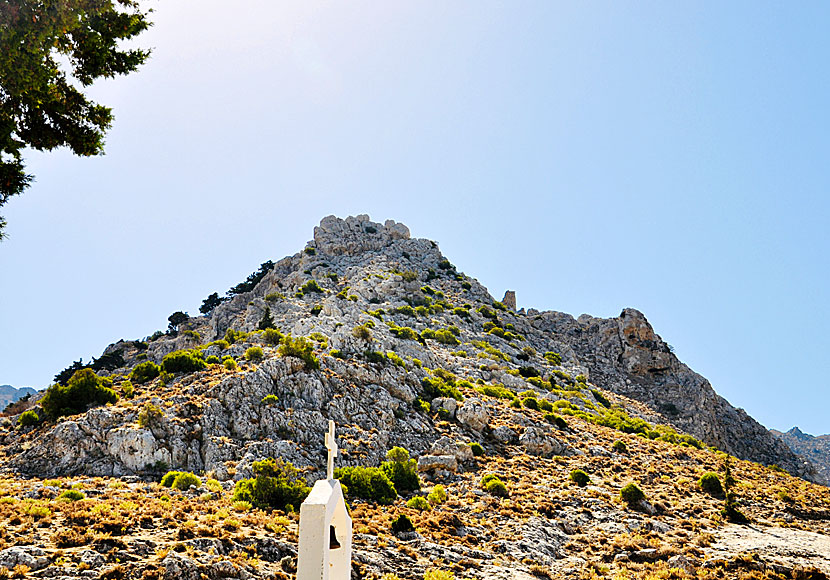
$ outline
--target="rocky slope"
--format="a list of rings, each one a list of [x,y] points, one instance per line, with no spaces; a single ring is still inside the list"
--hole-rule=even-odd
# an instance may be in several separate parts
[[[775,430],[771,430],[772,433],[786,444],[798,455],[803,459],[811,463],[815,468],[818,475],[826,482],[830,482],[830,435],[813,436],[802,432],[798,427],[794,427],[785,433]]]
[[[28,395],[33,395],[37,393],[37,391],[30,387],[26,387],[16,388],[10,385],[0,385],[0,409],[4,409],[9,405]]]
[[[814,475],[788,448],[714,393],[708,383],[676,359],[639,311],[625,310],[619,318],[605,320],[550,312],[515,312],[492,297],[476,280],[460,274],[431,241],[411,238],[405,225],[360,217],[324,219],[303,251],[261,268],[206,315],[182,320],[176,332],[112,344],[94,363],[121,396],[117,403],[46,421],[41,403],[32,403],[40,422],[24,427],[15,414],[0,424],[0,460],[7,479],[0,481],[0,566],[27,565],[37,577],[288,578],[296,550],[296,517],[239,508],[229,497],[236,481],[252,476],[252,462],[271,456],[292,461],[310,482],[322,475],[325,463],[323,436],[329,418],[338,424],[339,465],[378,465],[392,446],[405,447],[417,460],[425,492],[438,482],[445,485],[450,499],[426,512],[406,506],[406,497],[387,507],[352,499],[356,539],[354,578],[375,578],[384,572],[419,579],[427,567],[438,566],[469,578],[588,577],[617,573],[625,577],[696,577],[706,567],[714,578],[764,572],[771,578],[807,566],[830,573],[821,559],[807,554],[790,559],[774,541],[758,561],[744,560],[720,514],[723,498],[703,493],[696,482],[705,471],[719,471],[726,455],[706,448],[695,437],[737,456],[782,467],[802,477]],[[830,491],[754,462],[734,462],[741,509],[764,530],[786,525],[819,535],[830,533]],[[204,368],[142,379],[131,373],[136,366],[184,350],[206,362]],[[175,493],[154,483],[169,467],[204,474],[198,487]],[[631,480],[641,484],[648,500],[630,505],[620,500],[620,489]],[[506,498],[483,491],[480,477],[496,473],[506,484]],[[416,532],[391,534],[390,519],[402,513],[411,516]],[[69,504],[55,499],[74,487],[88,498]],[[585,470],[591,482],[581,487],[568,477],[573,469]],[[798,536],[805,546],[822,546],[821,538]],[[486,455],[472,454],[476,442]]]

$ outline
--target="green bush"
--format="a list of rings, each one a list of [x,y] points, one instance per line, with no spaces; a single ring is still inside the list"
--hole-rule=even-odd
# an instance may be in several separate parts
[[[138,414],[137,421],[140,428],[146,428],[159,422],[164,416],[163,410],[158,406],[150,402],[146,402]]]
[[[539,407],[536,398],[527,397],[521,400],[522,404],[526,408],[534,410],[538,410]]]
[[[479,393],[491,397],[495,397],[501,399],[514,399],[514,393],[510,389],[506,388],[501,384],[497,384],[495,385],[482,385],[474,388]]]
[[[720,479],[716,473],[711,472],[707,472],[699,479],[698,483],[701,489],[705,492],[714,495],[719,495],[723,493],[723,488]]]
[[[234,358],[230,356],[223,357],[222,363],[225,368],[232,371],[237,369],[237,364]]]
[[[547,422],[552,424],[556,426],[560,430],[566,430],[568,427],[566,420],[560,416],[553,413],[545,413],[543,417]]]
[[[38,424],[40,419],[36,412],[32,409],[25,411],[19,416],[17,423],[22,427],[26,427],[36,425]]]
[[[504,498],[509,497],[509,492],[505,484],[494,474],[487,474],[481,478],[481,488],[485,491],[495,496]]]
[[[130,380],[140,384],[143,384],[157,377],[161,373],[159,366],[150,361],[144,361],[146,362],[139,363],[132,371],[130,375]]]
[[[393,364],[402,368],[405,368],[405,363],[403,359],[393,351],[388,351],[386,354],[386,358],[392,362]]]
[[[263,360],[264,354],[262,348],[257,346],[254,346],[247,349],[244,356],[245,356],[246,360],[253,362],[259,362]]]
[[[363,499],[385,505],[389,505],[394,502],[398,494],[396,488],[383,469],[376,467],[366,467],[356,466],[335,469],[335,478],[340,480],[347,487],[347,496]]]
[[[485,451],[483,447],[479,443],[475,442],[469,444],[472,452],[475,457],[481,457],[486,455]]]
[[[301,477],[298,470],[289,462],[285,462],[279,459],[270,458],[260,461],[253,462],[252,468],[256,477],[252,479],[240,480],[235,486],[232,501],[246,501],[261,509],[277,509],[285,511],[298,511],[301,504],[311,491]]]
[[[283,357],[290,356],[298,358],[304,361],[306,369],[313,370],[319,368],[319,361],[313,353],[313,346],[310,341],[302,337],[293,338],[290,334],[283,337],[278,348],[278,354]]]
[[[405,340],[412,340],[417,341],[421,339],[420,335],[413,329],[409,327],[400,327],[396,326],[394,327],[390,327],[390,331],[398,338]]]
[[[590,393],[591,392],[595,399],[602,405],[607,408],[611,408],[611,403],[599,390],[595,389],[591,389]],[[579,377],[576,378],[579,379]]]
[[[622,454],[626,454],[628,451],[627,445],[621,440],[616,440],[611,447],[613,451]]]
[[[362,354],[367,362],[375,364],[382,364],[386,361],[386,356],[384,353],[377,351],[367,350]]]
[[[278,402],[278,398],[277,396],[273,394],[269,394],[262,398],[261,403],[268,406],[275,406]]]
[[[408,516],[401,514],[391,522],[391,531],[395,534],[403,533],[407,533],[415,531],[414,526]]]
[[[562,361],[561,355],[559,353],[548,351],[543,356],[548,362],[552,364],[557,366],[561,365]]]
[[[427,496],[427,501],[434,506],[440,505],[444,503],[449,498],[443,485],[437,483],[433,488]]]
[[[423,388],[426,395],[431,398],[442,397],[448,397],[453,398],[459,401],[463,401],[463,396],[456,386],[455,382],[452,378],[445,380],[438,376],[424,377],[421,382]]]
[[[188,491],[191,485],[198,487],[201,485],[201,479],[196,475],[190,472],[174,471],[168,471],[161,479],[160,483],[162,486],[182,491]]]
[[[200,357],[201,353],[196,351],[188,350],[181,350],[168,354],[163,358],[161,366],[163,370],[171,373],[182,372],[193,372],[203,370],[207,367],[207,363]]]
[[[86,497],[84,493],[78,490],[70,489],[63,492],[58,496],[57,500],[70,501],[77,501],[85,499]]]
[[[431,509],[431,505],[429,501],[422,496],[416,496],[408,500],[406,504],[407,508],[415,509],[419,511],[426,511]]]
[[[333,357],[342,360],[346,358],[346,356],[341,350],[337,349],[332,349],[329,354]]]
[[[278,330],[274,328],[266,328],[263,334],[263,338],[266,344],[273,345],[278,345],[283,337],[282,333]]]
[[[452,332],[448,329],[440,329],[434,332],[434,339],[440,343],[452,346],[460,345],[460,342]]]
[[[400,274],[404,281],[409,282],[411,282],[417,280],[418,276],[416,272],[412,271],[405,271]]]
[[[314,293],[324,293],[324,289],[319,285],[317,281],[313,279],[308,281],[300,288],[299,292],[303,295]]]
[[[114,403],[119,399],[114,390],[104,385],[104,381],[92,369],[86,368],[75,372],[67,382],[66,386],[55,384],[49,387],[41,400],[41,406],[47,415],[54,418],[66,415],[82,413],[91,405]]]
[[[205,361],[208,365],[221,364],[221,361],[218,356],[214,355],[213,355],[206,357]]]
[[[629,483],[620,490],[620,497],[628,506],[635,506],[645,499],[646,497],[643,491],[634,483]]]
[[[382,463],[381,467],[389,479],[394,485],[398,493],[409,493],[420,489],[420,482],[417,470],[417,460],[411,459],[409,453],[406,449],[395,446],[387,452],[387,461]]]
[[[579,469],[575,469],[570,472],[570,479],[575,483],[581,487],[586,485],[590,482],[590,478],[586,472]]]
[[[424,574],[423,580],[455,580],[453,572],[447,570],[433,569],[427,569]]]

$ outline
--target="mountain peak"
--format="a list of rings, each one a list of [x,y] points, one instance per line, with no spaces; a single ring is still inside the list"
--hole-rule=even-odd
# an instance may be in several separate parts
[[[371,221],[368,215],[361,214],[342,219],[332,215],[323,218],[318,226],[314,227],[314,240],[308,245],[325,255],[352,255],[367,251],[378,250],[397,240],[410,239],[410,229],[405,225],[388,219],[382,224]]]

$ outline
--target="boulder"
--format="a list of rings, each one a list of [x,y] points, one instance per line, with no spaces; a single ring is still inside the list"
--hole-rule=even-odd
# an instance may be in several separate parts
[[[458,468],[458,461],[454,455],[423,455],[418,458],[418,470],[422,472],[434,470],[443,470],[453,472],[457,472]]]
[[[457,409],[456,416],[459,422],[477,432],[481,432],[487,425],[489,421],[489,415],[483,402],[476,398],[470,398],[465,400],[463,404]]]
[[[519,439],[520,444],[524,447],[527,452],[534,455],[547,456],[555,454],[561,454],[564,449],[564,445],[554,438],[546,434],[543,429],[536,427],[527,427]]]

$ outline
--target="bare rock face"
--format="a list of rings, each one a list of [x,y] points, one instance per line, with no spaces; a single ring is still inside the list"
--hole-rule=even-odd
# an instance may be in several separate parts
[[[331,255],[358,254],[362,252],[378,250],[388,245],[395,240],[411,238],[409,229],[403,224],[388,220],[383,224],[371,222],[368,215],[363,214],[355,217],[349,217],[344,220],[333,216],[326,216],[314,230],[314,239],[312,247],[325,254]]]
[[[798,456],[814,465],[820,477],[826,482],[830,482],[830,435],[824,435],[814,436],[804,433],[797,427],[793,427],[792,429],[784,433],[774,430],[770,430],[774,435],[788,445]]]
[[[565,447],[557,440],[549,435],[542,429],[538,427],[527,427],[524,432],[519,438],[519,442],[525,449],[528,453],[533,455],[548,456],[556,454],[561,454]]]
[[[487,426],[489,419],[489,415],[486,408],[480,399],[472,398],[467,400],[457,409],[456,414],[458,421],[465,425],[474,431],[481,432]]]
[[[736,409],[714,391],[709,382],[677,359],[668,345],[656,334],[644,315],[635,309],[626,308],[618,318],[604,319],[583,315],[576,319],[564,313],[546,312],[533,316],[534,327],[554,334],[557,340],[571,348],[577,358],[589,368],[591,381],[610,390],[642,402],[660,414],[667,423],[735,456],[769,465],[776,464],[793,473],[812,480],[821,481],[813,466],[800,459],[783,443],[741,409]]]
[[[515,291],[507,290],[501,302],[511,311],[516,311],[517,307],[516,299],[516,295]]]

